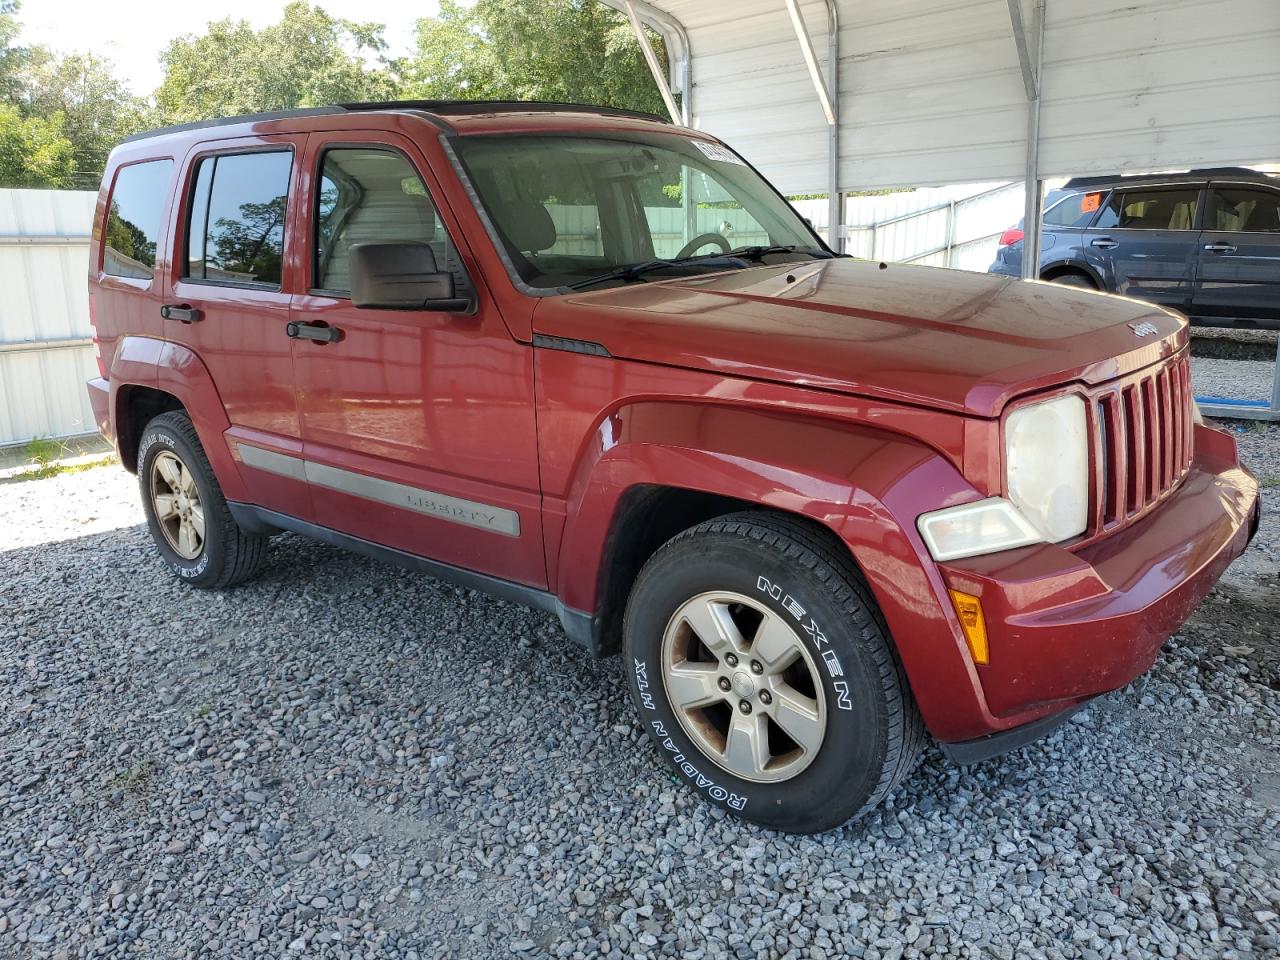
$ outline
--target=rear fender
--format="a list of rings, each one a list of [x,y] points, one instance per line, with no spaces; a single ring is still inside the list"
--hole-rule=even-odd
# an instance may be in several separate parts
[[[119,446],[123,419],[127,413],[127,390],[132,385],[146,386],[169,394],[179,400],[192,422],[225,496],[231,500],[244,500],[246,496],[240,474],[224,440],[224,434],[230,427],[222,402],[208,369],[194,352],[181,344],[144,337],[128,337],[123,339],[112,363],[110,374],[113,429]]]
[[[946,588],[917,531],[914,520],[921,512],[971,500],[979,496],[947,459],[933,449],[904,436],[859,425],[709,405],[649,401],[623,407],[602,422],[589,451],[581,458],[566,503],[566,521],[557,564],[559,595],[567,607],[598,612],[604,600],[602,566],[608,563],[613,519],[625,494],[640,485],[675,487],[736,499],[809,518],[834,532],[848,548],[878,602],[927,725],[937,735],[990,721],[976,672],[946,599]]]

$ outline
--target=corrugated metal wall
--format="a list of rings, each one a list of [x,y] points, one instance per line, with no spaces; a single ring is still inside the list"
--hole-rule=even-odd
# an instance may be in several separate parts
[[[1125,0],[1047,0],[1042,88],[1040,176],[1051,177],[1237,163],[1274,162],[1280,149],[1280,0]],[[837,0],[840,13],[841,190],[1020,179],[1025,175],[1027,104],[1006,0]],[[783,0],[647,0],[685,25],[691,52],[693,124],[729,141],[788,194],[827,190],[827,125],[807,73]],[[800,5],[824,71],[827,49],[826,4],[806,1]]]
[[[0,342],[0,445],[22,442],[38,437],[61,437],[93,431],[94,423],[84,387],[85,381],[98,374],[92,350],[87,298],[88,244],[96,195],[92,192],[0,189]]]

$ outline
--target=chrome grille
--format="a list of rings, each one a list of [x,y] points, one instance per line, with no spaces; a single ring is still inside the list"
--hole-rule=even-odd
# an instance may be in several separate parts
[[[1096,483],[1091,534],[1095,535],[1128,522],[1147,511],[1177,486],[1189,468],[1192,457],[1192,397],[1189,362],[1185,351],[1155,372],[1145,372],[1107,386],[1094,393]]]

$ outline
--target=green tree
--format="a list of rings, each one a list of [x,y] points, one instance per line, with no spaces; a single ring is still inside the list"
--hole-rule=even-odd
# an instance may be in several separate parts
[[[144,100],[133,95],[114,74],[112,62],[91,54],[77,54],[60,57],[50,57],[33,64],[28,71],[26,109],[28,116],[49,117],[60,113],[64,118],[63,133],[72,145],[76,171],[74,185],[86,188],[97,187],[109,151],[124,137],[155,124],[154,112]]]
[[[0,106],[0,187],[71,187],[75,165],[73,145],[63,134],[64,119],[59,112],[47,118],[25,117],[16,105],[4,104]]]
[[[453,0],[442,0],[438,16],[417,21],[416,50],[406,67],[406,95],[425,98],[464,99],[496,98],[580,102],[667,114],[627,18],[596,0],[479,0],[469,8]],[[665,51],[660,41],[650,33],[648,37],[665,69]]]
[[[176,38],[162,55],[166,77],[156,92],[156,106],[166,122],[177,123],[252,112],[322,105],[344,101],[389,99],[395,95],[394,63],[386,59],[382,25],[333,18],[322,9],[297,0],[286,7],[281,21],[256,32],[247,22],[225,19],[208,24],[207,33]]]
[[[23,73],[35,51],[31,48],[17,45],[16,41],[21,29],[18,15],[20,8],[19,0],[0,0],[0,103],[15,104],[21,99],[25,87]]]

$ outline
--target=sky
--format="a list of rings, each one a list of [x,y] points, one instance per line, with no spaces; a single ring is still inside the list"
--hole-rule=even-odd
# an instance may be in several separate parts
[[[114,60],[118,74],[137,95],[150,95],[163,79],[157,56],[176,35],[203,32],[206,22],[229,17],[246,20],[258,28],[279,20],[287,0],[211,0],[188,4],[173,0],[22,0],[19,19],[23,26],[20,43],[45,45],[60,53],[89,52]],[[413,23],[419,18],[437,13],[438,0],[311,0],[332,16],[359,21],[372,21],[386,24],[385,36],[392,56],[407,54],[413,43]]]

